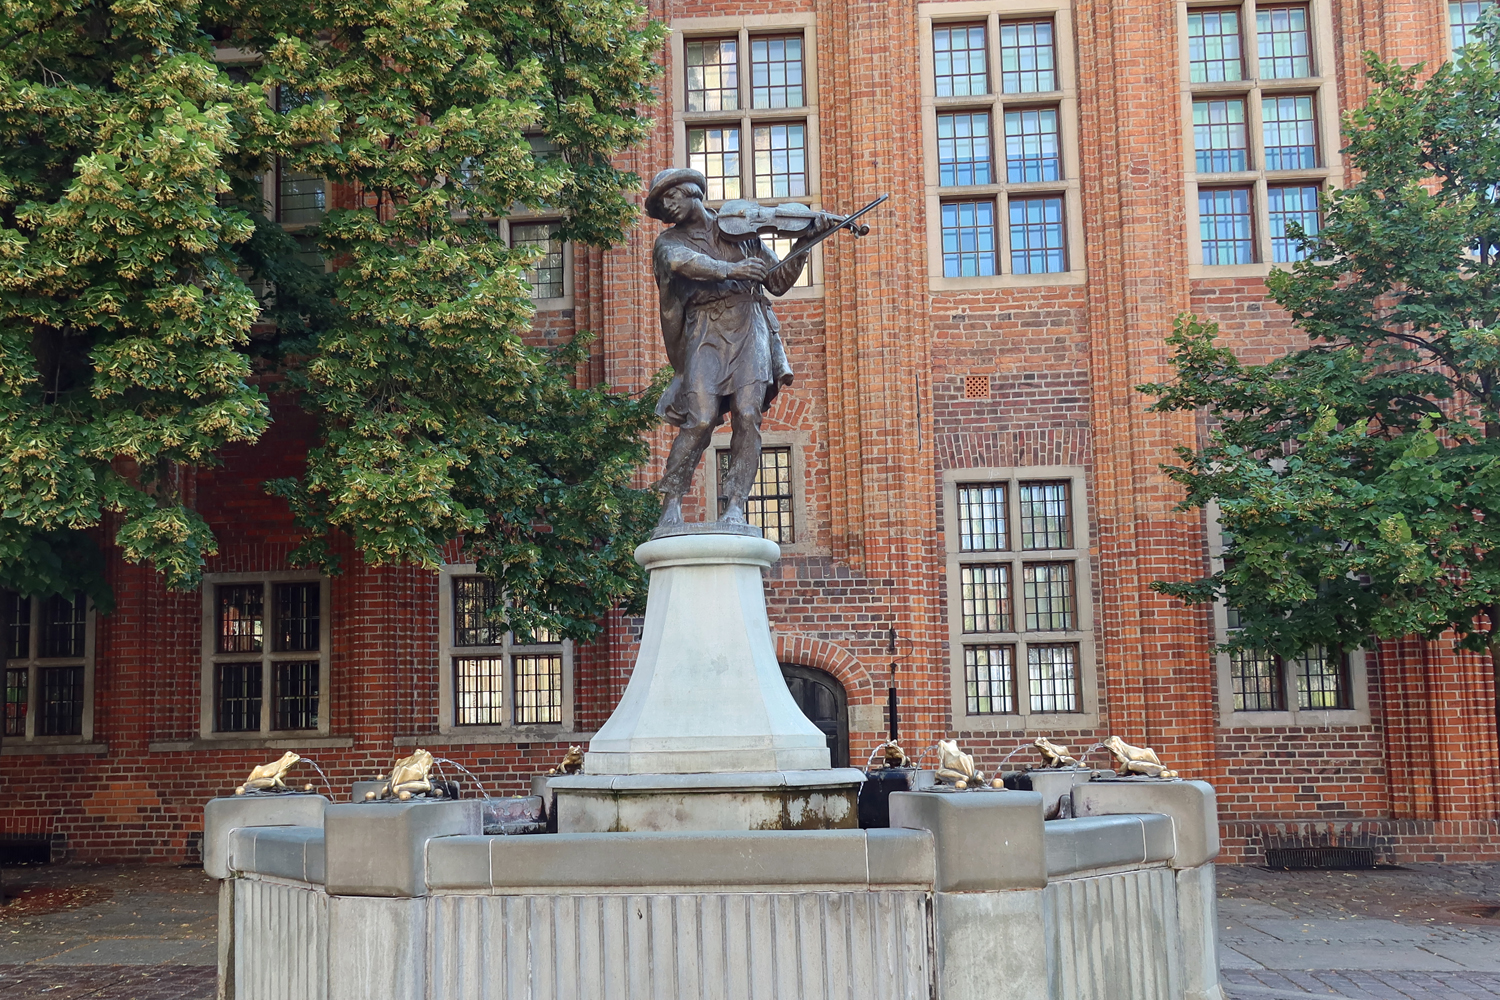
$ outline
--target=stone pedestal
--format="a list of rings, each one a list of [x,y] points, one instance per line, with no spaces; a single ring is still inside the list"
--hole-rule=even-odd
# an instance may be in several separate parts
[[[831,769],[826,737],[796,706],[780,671],[766,614],[761,572],[779,558],[779,546],[761,537],[702,530],[656,538],[636,548],[636,558],[650,573],[648,604],[640,651],[629,683],[616,710],[590,742],[582,775],[548,778],[560,831],[578,833],[620,831],[829,829],[857,827],[856,796],[863,774],[854,768]]]
[[[588,775],[612,775],[798,771],[829,768],[830,760],[825,735],[800,712],[781,674],[767,620],[761,572],[779,558],[779,546],[765,539],[733,534],[701,533],[656,538],[637,547],[635,558],[650,572],[650,589],[641,646],[631,679],[616,710],[591,741],[584,762]]]

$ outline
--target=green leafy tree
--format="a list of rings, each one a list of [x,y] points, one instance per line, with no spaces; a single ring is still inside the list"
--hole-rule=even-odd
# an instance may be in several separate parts
[[[124,558],[150,563],[176,588],[193,588],[216,541],[181,484],[230,442],[256,440],[270,422],[266,391],[293,391],[321,426],[303,475],[267,486],[288,501],[307,537],[296,558],[332,569],[344,539],[369,562],[437,566],[443,546],[456,539],[513,597],[518,628],[549,627],[586,639],[602,611],[639,590],[631,548],[653,521],[655,497],[629,485],[645,455],[652,400],[577,384],[588,335],[554,351],[527,345],[532,308],[523,272],[536,252],[504,244],[491,221],[522,205],[562,212],[562,238],[600,246],[619,241],[635,216],[624,192],[640,182],[611,165],[616,153],[645,136],[662,31],[632,0],[377,0],[357,5],[301,0],[116,0],[0,0],[7,31],[0,48],[0,584],[42,594],[81,586],[107,601],[95,540],[110,514]],[[277,169],[324,177],[343,205],[294,237],[266,216],[262,180]],[[235,67],[216,61],[216,48],[255,54]],[[305,262],[311,249],[333,264],[329,272]]]
[[[1491,14],[1462,54],[1424,80],[1421,71],[1367,56],[1373,91],[1366,104],[1345,114],[1346,155],[1358,182],[1326,197],[1323,229],[1303,242],[1308,257],[1268,278],[1270,294],[1309,336],[1309,346],[1266,364],[1245,364],[1216,342],[1215,326],[1186,315],[1172,335],[1174,382],[1142,386],[1160,410],[1207,410],[1209,421],[1201,447],[1179,449],[1180,465],[1168,471],[1186,490],[1183,510],[1216,502],[1228,545],[1224,570],[1196,581],[1158,583],[1156,589],[1195,604],[1221,599],[1238,610],[1242,627],[1228,645],[1294,656],[1316,644],[1347,650],[1377,638],[1456,634],[1464,647],[1500,655],[1500,292],[1500,79],[1495,66],[1497,23]]]

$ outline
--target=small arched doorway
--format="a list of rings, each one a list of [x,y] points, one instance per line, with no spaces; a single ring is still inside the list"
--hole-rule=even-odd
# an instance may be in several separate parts
[[[801,710],[827,737],[831,767],[849,767],[849,738],[847,696],[843,685],[828,672],[799,664],[781,663],[780,667],[792,696]]]

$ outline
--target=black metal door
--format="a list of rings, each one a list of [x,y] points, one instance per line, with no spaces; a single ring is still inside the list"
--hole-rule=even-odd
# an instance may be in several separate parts
[[[797,664],[781,663],[781,670],[796,703],[806,716],[826,735],[832,767],[848,767],[849,743],[846,693],[840,682],[830,674],[817,669]]]

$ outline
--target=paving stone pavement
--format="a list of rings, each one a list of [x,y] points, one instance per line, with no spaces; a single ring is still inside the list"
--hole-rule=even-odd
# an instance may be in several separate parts
[[[1224,866],[1218,870],[1221,968],[1227,996],[1233,1000],[1307,1000],[1310,996],[1370,1000],[1468,1000],[1472,998],[1500,998],[1500,920],[1487,915],[1500,912],[1500,865],[1422,865],[1362,872],[1275,872],[1257,868]]]
[[[137,866],[29,866],[4,869],[4,889],[7,905],[0,907],[0,998],[16,1000],[212,1000],[216,984],[217,884],[197,868]]]
[[[1218,869],[1221,961],[1228,1000],[1306,1000],[1310,997],[1367,1000],[1500,1000],[1500,921],[1463,910],[1500,913],[1500,865],[1417,865],[1369,872],[1281,872],[1226,866]],[[198,869],[151,866],[56,866],[5,869],[4,888],[10,904],[0,908],[0,997],[4,1000],[212,1000],[215,984],[216,884]]]

